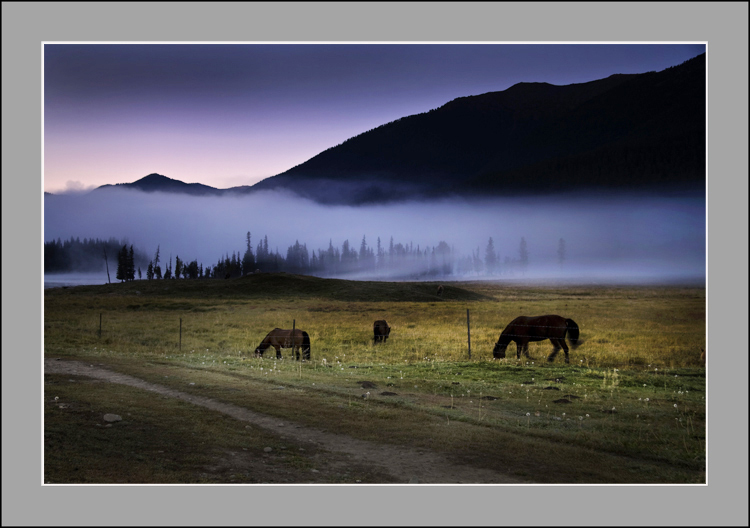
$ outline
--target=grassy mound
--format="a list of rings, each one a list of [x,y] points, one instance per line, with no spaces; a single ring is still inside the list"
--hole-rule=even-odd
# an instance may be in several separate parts
[[[446,283],[442,295],[437,295],[438,282],[390,282],[329,279],[284,273],[262,273],[231,279],[183,280],[143,280],[131,282],[48,290],[45,295],[87,294],[136,295],[182,297],[268,299],[322,299],[352,302],[420,302],[493,300],[488,296]]]
[[[250,275],[235,280],[231,287],[249,296],[270,297],[304,297],[356,302],[433,302],[443,300],[459,301],[476,300],[488,300],[489,297],[455,286],[444,286],[443,295],[437,295],[438,283],[420,282],[398,282],[356,281],[336,279],[327,279],[282,273]]]

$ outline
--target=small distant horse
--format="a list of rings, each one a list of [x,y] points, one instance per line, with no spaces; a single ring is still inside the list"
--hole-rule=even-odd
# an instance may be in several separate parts
[[[506,358],[506,348],[511,341],[516,342],[517,358],[519,360],[523,352],[528,359],[528,343],[534,341],[542,341],[549,338],[554,348],[547,361],[553,361],[557,353],[562,348],[565,354],[565,363],[569,363],[569,350],[565,342],[566,333],[573,349],[580,345],[579,336],[579,327],[573,320],[564,318],[558,315],[546,315],[535,317],[520,316],[516,318],[503,330],[493,350],[494,359]]]
[[[384,343],[389,336],[391,328],[385,320],[376,320],[373,324],[374,340],[374,344],[379,342]]]
[[[437,289],[437,295],[440,296],[443,294],[444,289],[443,285],[439,285]]]
[[[265,337],[255,350],[255,357],[262,357],[265,350],[272,346],[276,351],[276,355],[277,359],[281,359],[281,348],[292,348],[293,356],[296,351],[296,359],[300,360],[300,349],[302,349],[303,359],[310,360],[311,348],[310,339],[308,333],[299,329],[295,329],[293,338],[291,329],[285,329],[275,328]]]

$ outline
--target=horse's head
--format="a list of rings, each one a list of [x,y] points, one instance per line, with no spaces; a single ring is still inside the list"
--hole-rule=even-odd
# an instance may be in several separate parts
[[[254,352],[255,357],[261,357],[263,356],[263,352],[260,348],[256,348]]]
[[[500,344],[499,342],[495,344],[493,351],[493,357],[496,359],[502,359],[506,357],[506,352],[507,344]]]

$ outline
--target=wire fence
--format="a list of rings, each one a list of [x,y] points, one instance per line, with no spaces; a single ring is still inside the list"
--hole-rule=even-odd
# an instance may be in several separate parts
[[[509,359],[521,353],[527,339],[531,342],[531,351],[537,356],[545,357],[560,348],[548,338],[561,339],[582,357],[590,358],[598,354],[612,355],[625,350],[629,356],[640,354],[654,354],[658,349],[690,355],[694,349],[697,357],[706,346],[705,332],[676,330],[665,333],[663,329],[642,327],[636,332],[615,328],[605,331],[617,335],[611,339],[599,332],[592,335],[585,326],[576,324],[579,336],[571,335],[567,324],[535,324],[519,323],[502,327],[483,320],[475,321],[467,308],[465,323],[460,325],[457,318],[446,328],[446,323],[391,325],[388,335],[375,334],[372,323],[361,323],[353,330],[350,323],[346,326],[321,326],[317,321],[307,326],[296,319],[277,325],[286,329],[307,331],[310,339],[311,359],[341,357],[369,359],[380,358],[411,361],[429,359],[464,360],[492,358],[494,348],[498,342],[509,345],[506,352]],[[183,317],[175,318],[174,332],[163,330],[163,324],[151,341],[143,340],[161,346],[173,346],[179,351],[204,350],[227,355],[253,356],[255,351],[271,330],[257,322],[238,329],[233,323],[226,331],[226,339],[220,339],[217,347],[215,336],[217,327],[197,315],[184,322]],[[97,338],[126,339],[131,332],[124,321],[113,320],[103,328],[103,314],[99,313]],[[281,357],[293,358],[291,342],[281,343]],[[276,357],[276,349],[267,348],[265,357]],[[583,353],[580,344],[589,345]],[[527,328],[529,332],[517,333]]]

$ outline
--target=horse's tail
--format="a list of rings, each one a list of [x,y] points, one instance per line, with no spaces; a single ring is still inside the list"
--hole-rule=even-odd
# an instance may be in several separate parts
[[[579,339],[580,334],[578,325],[571,319],[566,319],[567,332],[567,336],[572,348],[576,348],[582,343]]]
[[[303,358],[309,360],[311,353],[311,345],[309,336],[307,332],[303,331],[302,332],[303,339],[302,342]]]

